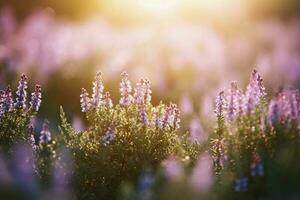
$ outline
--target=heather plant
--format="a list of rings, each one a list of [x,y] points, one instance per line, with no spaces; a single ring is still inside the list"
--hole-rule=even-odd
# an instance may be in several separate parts
[[[112,101],[108,92],[104,93],[104,88],[101,74],[99,71],[93,83],[93,95],[90,97],[87,90],[83,88],[80,97],[81,108],[83,113],[85,113],[88,124],[87,130],[80,132],[75,131],[67,121],[64,112],[61,110],[61,117],[62,123],[60,128],[66,145],[74,157],[74,164],[73,183],[75,187],[79,198],[100,198],[111,199],[116,197],[116,193],[122,183],[127,181],[131,182],[135,182],[143,170],[148,167],[155,171],[159,167],[162,161],[171,155],[183,156],[191,151],[185,149],[180,146],[185,137],[180,135],[177,131],[180,126],[180,121],[179,110],[176,104],[171,103],[168,105],[161,103],[156,106],[152,105],[150,83],[147,79],[141,79],[136,85],[134,91],[126,72],[122,73],[122,79],[120,85],[120,92],[121,96],[118,104],[113,105]]]
[[[218,185],[216,189],[221,198],[236,198],[255,199],[263,197],[267,199],[273,199],[276,195],[284,198],[299,197],[299,193],[296,188],[280,188],[278,184],[285,180],[297,185],[296,178],[299,178],[300,170],[300,165],[296,155],[300,153],[299,142],[299,95],[297,91],[290,89],[286,91],[281,91],[271,100],[269,104],[267,103],[265,90],[261,76],[254,70],[251,76],[250,82],[244,94],[235,82],[232,83],[230,89],[220,92],[217,98],[216,105],[217,126],[211,144],[211,151],[214,161],[214,166],[215,172],[218,178]]]
[[[10,153],[11,147],[16,144],[21,143],[26,143],[31,144],[33,135],[31,135],[29,130],[31,123],[31,119],[35,117],[38,111],[41,104],[41,87],[38,85],[36,85],[34,91],[32,92],[30,100],[28,105],[27,94],[27,76],[23,74],[20,79],[16,93],[16,98],[17,99],[13,100],[13,94],[9,85],[5,90],[0,91],[0,150],[6,153]]]

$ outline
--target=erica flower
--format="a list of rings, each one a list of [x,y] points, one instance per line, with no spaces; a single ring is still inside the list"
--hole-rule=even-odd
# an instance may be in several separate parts
[[[141,79],[137,84],[135,89],[134,100],[135,98],[135,103],[140,105],[142,104],[146,104],[150,103],[151,99],[151,94],[152,92],[150,88],[150,84],[149,80],[145,79]]]
[[[279,92],[271,101],[269,105],[268,118],[269,123],[273,125],[279,122],[284,122],[289,119],[295,120],[299,120],[300,116],[300,103],[298,91],[292,89],[288,89],[290,90]]]
[[[16,91],[17,96],[16,100],[15,107],[19,109],[25,109],[26,107],[26,103],[27,93],[26,88],[27,90],[27,76],[23,74],[22,73],[21,78],[18,85],[17,92]]]
[[[128,106],[132,104],[133,102],[133,98],[131,94],[130,94],[132,91],[132,87],[130,81],[128,79],[128,74],[125,72],[123,72],[122,75],[122,79],[120,85],[120,89],[121,97],[119,103],[122,106]]]
[[[0,91],[0,115],[5,114],[3,113],[10,112],[13,108],[13,102],[11,90],[9,86],[8,86],[5,91]]]
[[[241,92],[238,87],[236,82],[232,82],[231,84],[231,88],[228,90],[227,101],[227,111],[226,115],[227,119],[229,122],[233,122],[240,111],[241,113],[242,108],[242,104],[241,100],[242,96],[241,97]]]
[[[93,107],[99,107],[101,105],[102,101],[102,95],[104,88],[102,80],[102,77],[101,72],[98,72],[96,75],[95,79],[93,83],[93,87],[92,102],[91,102]]]
[[[81,110],[82,112],[86,112],[90,110],[91,106],[89,95],[87,91],[85,90],[87,89],[82,88],[81,94],[80,97]]]
[[[264,86],[263,85],[263,80],[256,70],[253,70],[250,81],[249,86],[248,84],[245,96],[245,108],[244,108],[246,113],[250,113],[259,103],[262,98],[266,95]]]
[[[174,113],[174,123],[173,127],[176,129],[179,129],[180,127],[180,112],[177,106],[176,105],[175,103],[174,105],[173,111]]]
[[[45,120],[42,127],[42,131],[40,133],[40,144],[46,144],[50,142],[51,140],[51,134],[49,130],[49,124],[48,120]]]
[[[226,104],[225,95],[224,91],[221,91],[218,96],[216,100],[216,107],[215,112],[218,118],[222,116],[224,116],[224,111],[226,107]]]
[[[38,111],[41,104],[41,98],[42,96],[41,91],[41,87],[40,85],[36,85],[35,88],[35,90],[31,95],[30,108],[35,111]]]
[[[157,128],[161,128],[159,129],[163,128],[162,115],[161,109],[160,108],[156,108],[154,114],[154,126]]]
[[[146,106],[142,105],[140,106],[139,107],[139,112],[138,110],[139,114],[139,116],[140,122],[144,125],[142,126],[147,126],[148,124],[148,117],[146,112],[145,107]]]
[[[36,148],[34,134],[34,128],[32,125],[28,127],[28,137],[31,147],[32,145],[33,150],[37,149]]]
[[[109,127],[105,134],[104,135],[101,140],[103,145],[106,146],[114,139],[116,132],[115,128],[113,127]]]
[[[107,107],[108,108],[112,108],[113,106],[113,105],[112,101],[110,97],[110,93],[108,92],[107,91],[103,97],[103,105]]]

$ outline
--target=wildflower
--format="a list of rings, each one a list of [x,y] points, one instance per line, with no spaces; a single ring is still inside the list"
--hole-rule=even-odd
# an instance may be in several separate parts
[[[164,173],[167,178],[172,180],[176,180],[177,179],[182,175],[183,171],[182,163],[177,160],[177,159],[173,157],[169,157],[163,164],[164,168]]]
[[[41,87],[40,85],[36,85],[35,88],[35,90],[31,95],[30,108],[35,111],[37,112],[38,111],[41,104],[41,98],[42,96],[41,91]]]
[[[238,192],[246,192],[248,189],[248,178],[244,176],[240,176],[240,178],[236,179],[235,182],[235,191]]]
[[[172,103],[166,108],[166,110],[164,114],[164,118],[162,124],[163,128],[172,127],[174,124],[174,119],[175,115],[174,114],[173,107],[174,107]]]
[[[192,185],[196,190],[197,191],[203,192],[207,192],[211,187],[213,183],[213,176],[212,161],[208,153],[204,153],[204,155],[200,155],[202,156],[199,158],[195,167],[193,170],[192,175],[190,179]]]
[[[110,97],[110,93],[108,92],[107,91],[103,97],[103,105],[107,107],[108,108],[112,108],[113,106],[113,105],[112,101]]]
[[[150,84],[149,80],[145,79],[141,79],[137,84],[135,90],[134,99],[135,97],[135,103],[140,105],[142,104],[146,104],[150,103],[151,99],[151,94],[152,92],[150,88]]]
[[[26,88],[27,90],[27,76],[23,74],[22,73],[21,78],[18,85],[17,92],[16,91],[17,96],[16,100],[15,107],[19,109],[25,109],[26,107],[26,103],[27,93]]]
[[[216,100],[216,107],[215,112],[218,118],[221,117],[223,117],[224,113],[224,109],[226,108],[226,104],[225,95],[224,91],[221,91],[218,96]]]
[[[190,135],[189,140],[193,142],[199,142],[203,141],[207,138],[205,133],[204,132],[203,128],[198,118],[196,117],[194,117],[191,121],[189,125],[189,129]]]
[[[263,85],[263,80],[256,70],[253,70],[250,81],[249,86],[248,84],[245,96],[245,106],[244,108],[246,113],[250,113],[259,103],[264,96],[266,95],[264,86]]]
[[[172,104],[174,105],[173,109],[174,115],[174,123],[173,127],[176,129],[179,129],[180,127],[180,112],[177,106],[175,105],[177,104]]]
[[[96,75],[95,79],[93,83],[93,91],[92,98],[91,102],[93,107],[97,107],[101,106],[102,102],[102,95],[104,88],[102,80],[101,72],[98,72]]]
[[[253,162],[251,165],[251,176],[264,176],[264,166],[262,162],[260,161],[256,161],[258,162]]]
[[[132,104],[133,102],[133,98],[131,94],[130,94],[132,91],[132,87],[130,81],[128,79],[128,74],[125,72],[123,72],[122,75],[122,79],[120,85],[120,89],[121,97],[119,103],[122,106],[128,106]]]
[[[181,110],[183,114],[189,114],[193,112],[193,106],[191,101],[189,97],[187,96],[183,96],[180,101],[180,110]]]
[[[45,120],[42,127],[42,131],[40,133],[40,144],[46,144],[50,142],[51,140],[51,134],[49,130],[49,124],[48,120]]]
[[[139,114],[139,116],[140,122],[144,125],[142,126],[147,126],[148,124],[148,118],[147,113],[145,109],[145,105],[141,105],[140,107],[139,105],[139,112],[138,110]]]
[[[156,107],[154,114],[154,126],[157,128],[161,128],[159,129],[163,128],[162,118],[161,115],[162,117],[161,109],[157,108]]]
[[[82,88],[81,95],[80,95],[81,111],[84,112],[88,112],[90,110],[91,106],[89,95],[87,91],[85,90],[87,89]]]
[[[32,125],[28,127],[28,138],[31,146],[34,151],[36,148],[34,134],[34,128]]]
[[[273,125],[279,122],[283,122],[289,119],[295,120],[299,120],[300,116],[300,111],[299,113],[300,106],[299,101],[300,103],[298,91],[290,89],[289,90],[280,92],[272,99],[269,105],[268,118],[268,122],[272,125]]]
[[[115,128],[113,127],[109,127],[105,134],[104,135],[101,140],[103,145],[106,146],[114,139],[116,132]]]
[[[13,100],[11,91],[10,86],[8,86],[5,91],[1,91],[0,94],[0,115],[4,113],[9,112],[13,109]]]
[[[242,96],[241,97],[241,92],[238,87],[236,82],[232,82],[231,84],[231,88],[228,91],[229,95],[228,93],[227,99],[226,99],[228,103],[227,104],[227,114],[226,116],[229,122],[233,122],[238,114],[241,112],[242,108],[242,104],[241,100]]]

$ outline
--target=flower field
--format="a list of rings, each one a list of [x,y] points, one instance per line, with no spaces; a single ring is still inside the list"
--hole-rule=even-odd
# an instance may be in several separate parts
[[[284,8],[280,0],[274,2],[272,9],[254,2],[231,0],[220,9],[219,0],[203,1],[188,0],[185,4],[182,0],[159,2],[126,0],[127,6],[119,10],[119,1],[92,0],[89,6],[84,6],[76,0],[73,7],[64,0],[61,4],[51,3],[30,3],[22,9],[13,1],[0,1],[0,199],[46,199],[71,200],[76,199],[139,200],[258,199],[263,200],[300,199],[300,91],[300,18],[295,8],[300,5],[289,1]]]

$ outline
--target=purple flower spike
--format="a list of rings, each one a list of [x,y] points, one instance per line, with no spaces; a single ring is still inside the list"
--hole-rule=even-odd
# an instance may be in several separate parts
[[[226,107],[226,104],[225,95],[224,91],[221,91],[218,96],[216,100],[216,107],[215,112],[218,118],[222,116],[224,116],[224,111]]]
[[[150,84],[149,80],[145,79],[141,79],[137,84],[135,90],[134,99],[135,97],[135,103],[139,105],[146,104],[150,103],[151,100],[151,96],[152,92],[150,88]]]
[[[97,107],[101,106],[102,102],[102,97],[104,88],[102,80],[102,76],[101,72],[98,72],[96,75],[95,79],[93,83],[93,88],[92,101],[92,105],[93,107]]]
[[[37,112],[39,110],[41,103],[42,99],[41,101],[42,96],[41,91],[41,87],[40,85],[36,85],[35,88],[35,90],[31,95],[30,108],[35,111]]]
[[[148,124],[148,117],[146,112],[145,107],[146,106],[143,105],[139,106],[139,118],[143,126],[147,126]]]
[[[229,122],[233,122],[236,119],[237,115],[242,113],[242,95],[241,91],[238,87],[236,82],[233,82],[231,83],[231,87],[228,91],[227,100],[226,98],[227,104],[227,111],[226,115],[227,119]]]
[[[103,145],[106,146],[114,139],[116,132],[115,128],[113,127],[109,127],[105,134],[102,138],[101,140]]]
[[[48,120],[45,120],[42,127],[42,131],[40,133],[40,144],[46,144],[50,142],[51,140],[51,134],[49,130],[49,124]]]
[[[5,91],[0,91],[0,116],[5,113],[8,112],[12,111],[13,107],[13,102],[11,90],[9,86],[8,86]]]
[[[103,105],[110,109],[111,107],[112,109],[113,105],[112,101],[110,97],[110,93],[108,92],[107,91],[103,97]]]
[[[262,98],[266,95],[264,86],[263,85],[263,80],[256,70],[253,70],[250,81],[249,86],[248,84],[245,96],[245,108],[244,108],[246,113],[250,113],[260,102]]]
[[[17,92],[16,91],[17,96],[15,106],[18,109],[25,109],[26,107],[26,103],[27,93],[26,88],[27,90],[27,76],[23,74],[22,73],[21,78],[19,82]]]
[[[120,85],[120,89],[121,97],[119,103],[122,106],[128,106],[132,104],[133,102],[133,98],[131,94],[130,94],[132,91],[132,87],[130,82],[128,78],[128,74],[125,72],[123,72],[122,75],[122,79]]]
[[[88,112],[90,110],[91,106],[89,95],[86,89],[82,88],[81,95],[80,95],[81,111],[84,112]]]

